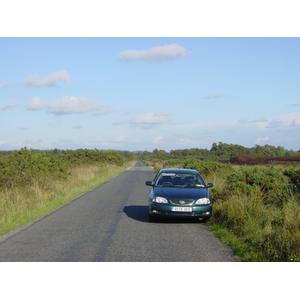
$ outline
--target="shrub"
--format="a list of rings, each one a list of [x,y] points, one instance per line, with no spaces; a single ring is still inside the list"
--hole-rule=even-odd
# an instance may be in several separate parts
[[[293,188],[297,186],[298,182],[298,172],[294,170],[289,170],[285,171],[279,167],[260,167],[242,167],[236,168],[227,176],[226,182],[221,189],[217,188],[212,190],[215,202],[214,204],[213,223],[220,226],[240,239],[241,244],[247,244],[252,250],[252,254],[242,253],[242,257],[248,257],[249,260],[253,259],[260,261],[300,261],[300,217],[299,194],[297,189]]]
[[[283,173],[288,179],[291,184],[293,189],[299,193],[300,193],[300,169],[296,170],[293,168],[291,169],[285,170]]]
[[[124,163],[124,158],[119,151],[113,150],[100,150],[94,149],[96,150],[84,149],[78,149],[76,150],[67,150],[63,158],[66,163],[70,165],[94,164],[96,163],[101,164],[115,164],[121,167]]]
[[[17,185],[27,185],[32,183],[34,178],[40,179],[41,180],[46,177],[53,179],[64,179],[69,175],[69,171],[67,165],[63,162],[59,160],[54,158],[46,157],[44,155],[35,153],[35,150],[29,150],[26,148],[21,148],[23,149],[13,151],[11,154],[1,159],[0,180],[0,185],[4,185],[10,187]]]
[[[219,162],[213,161],[207,161],[195,159],[190,159],[183,162],[183,167],[189,169],[195,169],[199,171],[203,176],[208,176],[212,174],[217,172],[219,173],[232,171],[234,168],[232,165],[228,164],[224,164]]]
[[[235,193],[240,192],[248,195],[253,191],[258,189],[257,193],[263,198],[265,204],[274,204],[280,207],[287,201],[290,194],[290,188],[288,180],[280,168],[276,168],[273,166],[267,168],[261,167],[242,167],[231,173],[227,178],[226,191],[230,193]]]

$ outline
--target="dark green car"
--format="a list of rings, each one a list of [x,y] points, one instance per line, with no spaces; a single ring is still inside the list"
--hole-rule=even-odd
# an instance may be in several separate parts
[[[155,177],[153,181],[146,181],[146,185],[151,186],[152,187],[149,197],[149,222],[155,221],[159,217],[170,217],[193,218],[201,219],[205,221],[209,220],[212,215],[212,203],[208,189],[209,188],[213,187],[213,183],[206,184],[198,171],[189,169],[161,169]]]

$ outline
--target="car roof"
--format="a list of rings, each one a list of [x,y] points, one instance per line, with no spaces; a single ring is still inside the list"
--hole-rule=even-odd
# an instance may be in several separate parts
[[[171,168],[167,168],[169,169],[162,169],[158,172],[161,173],[185,173],[189,174],[193,173],[193,174],[197,173],[198,174],[199,172],[197,170],[189,169]]]

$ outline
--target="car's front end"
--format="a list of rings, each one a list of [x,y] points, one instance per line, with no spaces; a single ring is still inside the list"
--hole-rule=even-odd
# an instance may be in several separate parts
[[[151,201],[149,204],[149,214],[152,216],[161,216],[178,217],[182,217],[186,218],[191,217],[196,218],[202,218],[207,219],[211,217],[212,211],[212,204],[200,205],[177,205],[172,202],[170,199],[170,203],[156,203],[155,201]],[[186,201],[184,200],[178,200],[181,201]]]

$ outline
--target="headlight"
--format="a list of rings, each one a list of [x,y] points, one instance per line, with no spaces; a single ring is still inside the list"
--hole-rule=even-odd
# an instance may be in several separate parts
[[[210,200],[207,198],[202,198],[198,199],[195,203],[195,205],[197,205],[210,204]]]
[[[155,197],[153,200],[153,202],[160,203],[168,203],[168,200],[166,198],[160,197]]]

